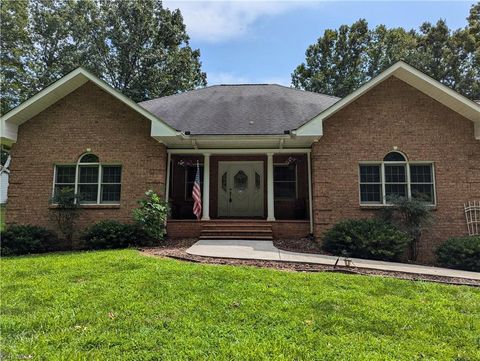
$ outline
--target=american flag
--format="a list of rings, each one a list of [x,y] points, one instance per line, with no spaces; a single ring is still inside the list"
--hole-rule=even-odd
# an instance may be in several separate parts
[[[192,192],[192,197],[194,201],[193,209],[193,213],[195,214],[198,220],[199,220],[202,212],[202,200],[200,184],[200,169],[198,161],[197,162],[197,167],[195,179]]]

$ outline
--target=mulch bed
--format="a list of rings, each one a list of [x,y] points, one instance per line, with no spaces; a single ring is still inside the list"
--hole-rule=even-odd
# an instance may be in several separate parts
[[[161,246],[157,247],[140,249],[143,254],[151,256],[170,258],[185,261],[205,264],[222,265],[252,266],[263,268],[271,268],[284,271],[307,272],[334,272],[352,274],[391,277],[407,280],[418,281],[426,281],[457,285],[464,285],[480,287],[480,281],[461,278],[426,275],[413,274],[401,272],[385,271],[343,266],[340,265],[336,267],[324,265],[289,262],[285,262],[258,260],[247,260],[198,256],[186,254],[186,250],[196,242],[196,239],[169,239]],[[280,240],[274,242],[276,247],[286,250],[298,252],[312,253],[320,253],[318,250],[314,252],[314,247],[309,246],[294,248],[294,245],[301,241],[297,240],[291,241]]]

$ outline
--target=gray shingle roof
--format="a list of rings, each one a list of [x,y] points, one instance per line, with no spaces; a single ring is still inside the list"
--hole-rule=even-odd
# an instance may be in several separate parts
[[[271,84],[248,84],[244,85],[216,85],[170,96],[149,100],[138,104],[163,120],[178,131],[189,131],[193,134],[283,134],[285,130],[294,130],[339,100],[335,97]]]

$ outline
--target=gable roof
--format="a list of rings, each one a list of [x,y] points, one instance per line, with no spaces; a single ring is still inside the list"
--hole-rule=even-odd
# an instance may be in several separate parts
[[[18,126],[44,110],[89,81],[116,98],[120,101],[152,122],[152,129],[155,128],[158,132],[167,136],[176,136],[178,132],[160,119],[152,114],[118,91],[83,68],[80,67],[69,73],[63,77],[24,102],[1,117],[2,137],[2,141],[7,140],[16,141],[18,129]]]
[[[170,96],[155,99],[139,103],[140,106],[164,120],[174,128],[183,132],[188,131],[193,135],[220,135],[227,134],[240,135],[283,134],[287,130],[295,129],[310,119],[337,102],[339,98],[273,84],[242,84],[240,85],[216,85]]]
[[[480,105],[473,101],[465,97],[425,74],[402,61],[399,61],[383,72],[350,94],[316,116],[298,128],[294,133],[299,136],[321,136],[323,133],[323,120],[331,116],[351,103],[377,85],[392,76],[396,77],[441,103],[460,114],[466,118],[474,122],[475,130],[475,137],[480,140]]]

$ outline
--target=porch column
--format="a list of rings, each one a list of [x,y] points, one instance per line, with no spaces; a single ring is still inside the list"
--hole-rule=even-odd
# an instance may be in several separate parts
[[[273,176],[274,178],[273,163],[273,157],[274,153],[267,153],[267,205],[268,203],[267,211],[268,209],[267,217],[267,221],[275,221],[274,210],[274,181]]]
[[[308,182],[309,202],[309,212],[310,228],[310,232],[312,235],[314,231],[313,228],[313,208],[312,201],[313,203],[312,189],[311,158],[311,154],[310,152],[306,154],[307,156],[308,176]]]
[[[202,205],[203,209],[202,216],[201,220],[210,220],[209,213],[209,209],[210,195],[209,197],[210,189],[210,153],[204,153],[203,176],[203,196]]]
[[[165,194],[165,201],[168,202],[169,200],[170,183],[171,163],[171,154],[169,151],[167,154],[167,163],[166,178],[165,183],[166,181]]]

